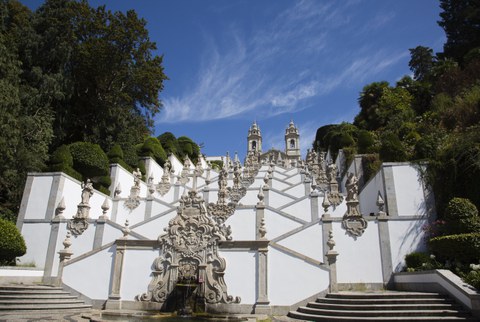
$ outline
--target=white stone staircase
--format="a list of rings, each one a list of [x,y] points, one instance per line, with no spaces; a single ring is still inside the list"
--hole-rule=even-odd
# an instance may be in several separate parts
[[[0,285],[0,313],[37,312],[42,312],[49,311],[57,313],[62,312],[88,312],[92,306],[87,304],[76,296],[72,295],[61,288],[47,285],[31,285],[9,284]]]
[[[319,298],[314,302],[310,302],[305,307],[300,307],[295,311],[289,312],[288,316],[295,319],[311,321],[360,321],[364,320],[377,321],[442,321],[446,320],[465,321],[478,321],[467,311],[446,296],[436,293],[398,292],[342,292],[334,294],[330,293],[324,298]]]

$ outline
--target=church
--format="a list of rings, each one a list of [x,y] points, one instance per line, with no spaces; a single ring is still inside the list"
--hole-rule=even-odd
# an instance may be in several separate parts
[[[288,168],[295,167],[301,163],[300,141],[299,143],[300,137],[299,132],[292,120],[285,131],[285,147],[284,152],[273,148],[265,152],[262,151],[262,137],[260,128],[255,121],[248,131],[247,142],[247,155],[253,153],[259,156],[260,163],[264,164],[267,163],[273,163]]]

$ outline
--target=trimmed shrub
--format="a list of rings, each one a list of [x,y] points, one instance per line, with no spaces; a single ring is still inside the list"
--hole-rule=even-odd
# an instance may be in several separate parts
[[[52,171],[62,171],[67,168],[71,168],[73,165],[73,158],[69,149],[67,145],[63,145],[59,147],[58,147],[52,154],[50,158],[49,165],[49,170]]]
[[[429,255],[425,253],[418,252],[414,252],[405,256],[405,260],[407,268],[414,269],[418,269],[430,262],[431,259]]]
[[[464,281],[474,287],[478,290],[480,291],[480,271],[478,270],[472,270],[464,277]]]
[[[73,168],[77,171],[82,174],[84,178],[92,178],[96,177],[105,176],[109,174],[109,161],[107,156],[103,150],[101,149],[99,145],[87,142],[77,142],[69,145],[69,148],[73,158]]]
[[[0,218],[0,264],[15,265],[15,258],[24,255],[26,252],[26,247],[25,242],[22,236],[18,230],[14,223]]]
[[[68,146],[62,145],[53,152],[50,158],[49,162],[48,171],[59,171],[63,172],[80,181],[82,181],[82,176],[80,173],[73,169],[73,157]]]
[[[143,144],[140,148],[139,151],[139,155],[143,157],[151,157],[155,159],[160,165],[164,164],[167,157],[166,153],[163,148],[158,139],[154,137],[150,137],[145,140]]]
[[[436,237],[429,240],[429,246],[431,251],[441,260],[447,260],[459,262],[467,264],[479,262],[480,254],[480,233],[471,233],[467,234],[462,234],[442,236]]]
[[[124,158],[124,154],[122,149],[120,145],[119,144],[115,144],[110,150],[107,154],[108,160],[109,158],[110,163],[119,163]]]
[[[445,208],[444,218],[447,223],[446,227],[449,234],[453,234],[472,233],[480,231],[480,219],[478,215],[478,211],[474,204],[467,199],[463,198],[452,198]]]
[[[109,159],[110,163],[115,163],[120,165],[128,171],[131,172],[133,171],[132,166],[128,165],[124,159],[124,154],[123,150],[119,144],[115,144],[112,148],[107,154],[107,156]]]

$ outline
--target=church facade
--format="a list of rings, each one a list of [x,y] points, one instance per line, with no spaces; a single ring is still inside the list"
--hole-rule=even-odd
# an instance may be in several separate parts
[[[272,148],[265,152],[262,151],[262,137],[260,128],[255,121],[248,130],[247,143],[247,155],[253,154],[258,155],[259,161],[262,164],[269,164],[273,162],[275,164],[287,168],[291,168],[299,166],[301,162],[300,141],[300,137],[298,129],[292,119],[285,131],[285,147],[283,151],[273,148]]]

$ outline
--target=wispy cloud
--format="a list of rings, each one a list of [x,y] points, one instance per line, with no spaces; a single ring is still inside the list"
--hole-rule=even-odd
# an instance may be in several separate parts
[[[201,64],[189,91],[178,97],[167,97],[163,99],[164,109],[159,115],[156,122],[176,122],[187,121],[194,122],[230,118],[254,114],[258,117],[270,117],[276,115],[295,112],[312,106],[311,100],[327,94],[345,84],[358,83],[396,63],[408,53],[394,53],[386,51],[373,52],[367,48],[361,52],[353,51],[338,53],[333,69],[328,60],[335,50],[335,32],[350,23],[355,12],[351,7],[355,7],[358,1],[336,2],[298,1],[247,37],[234,27],[228,28],[228,45],[221,39],[206,38],[207,47]],[[388,22],[388,17],[379,17],[376,26]]]

